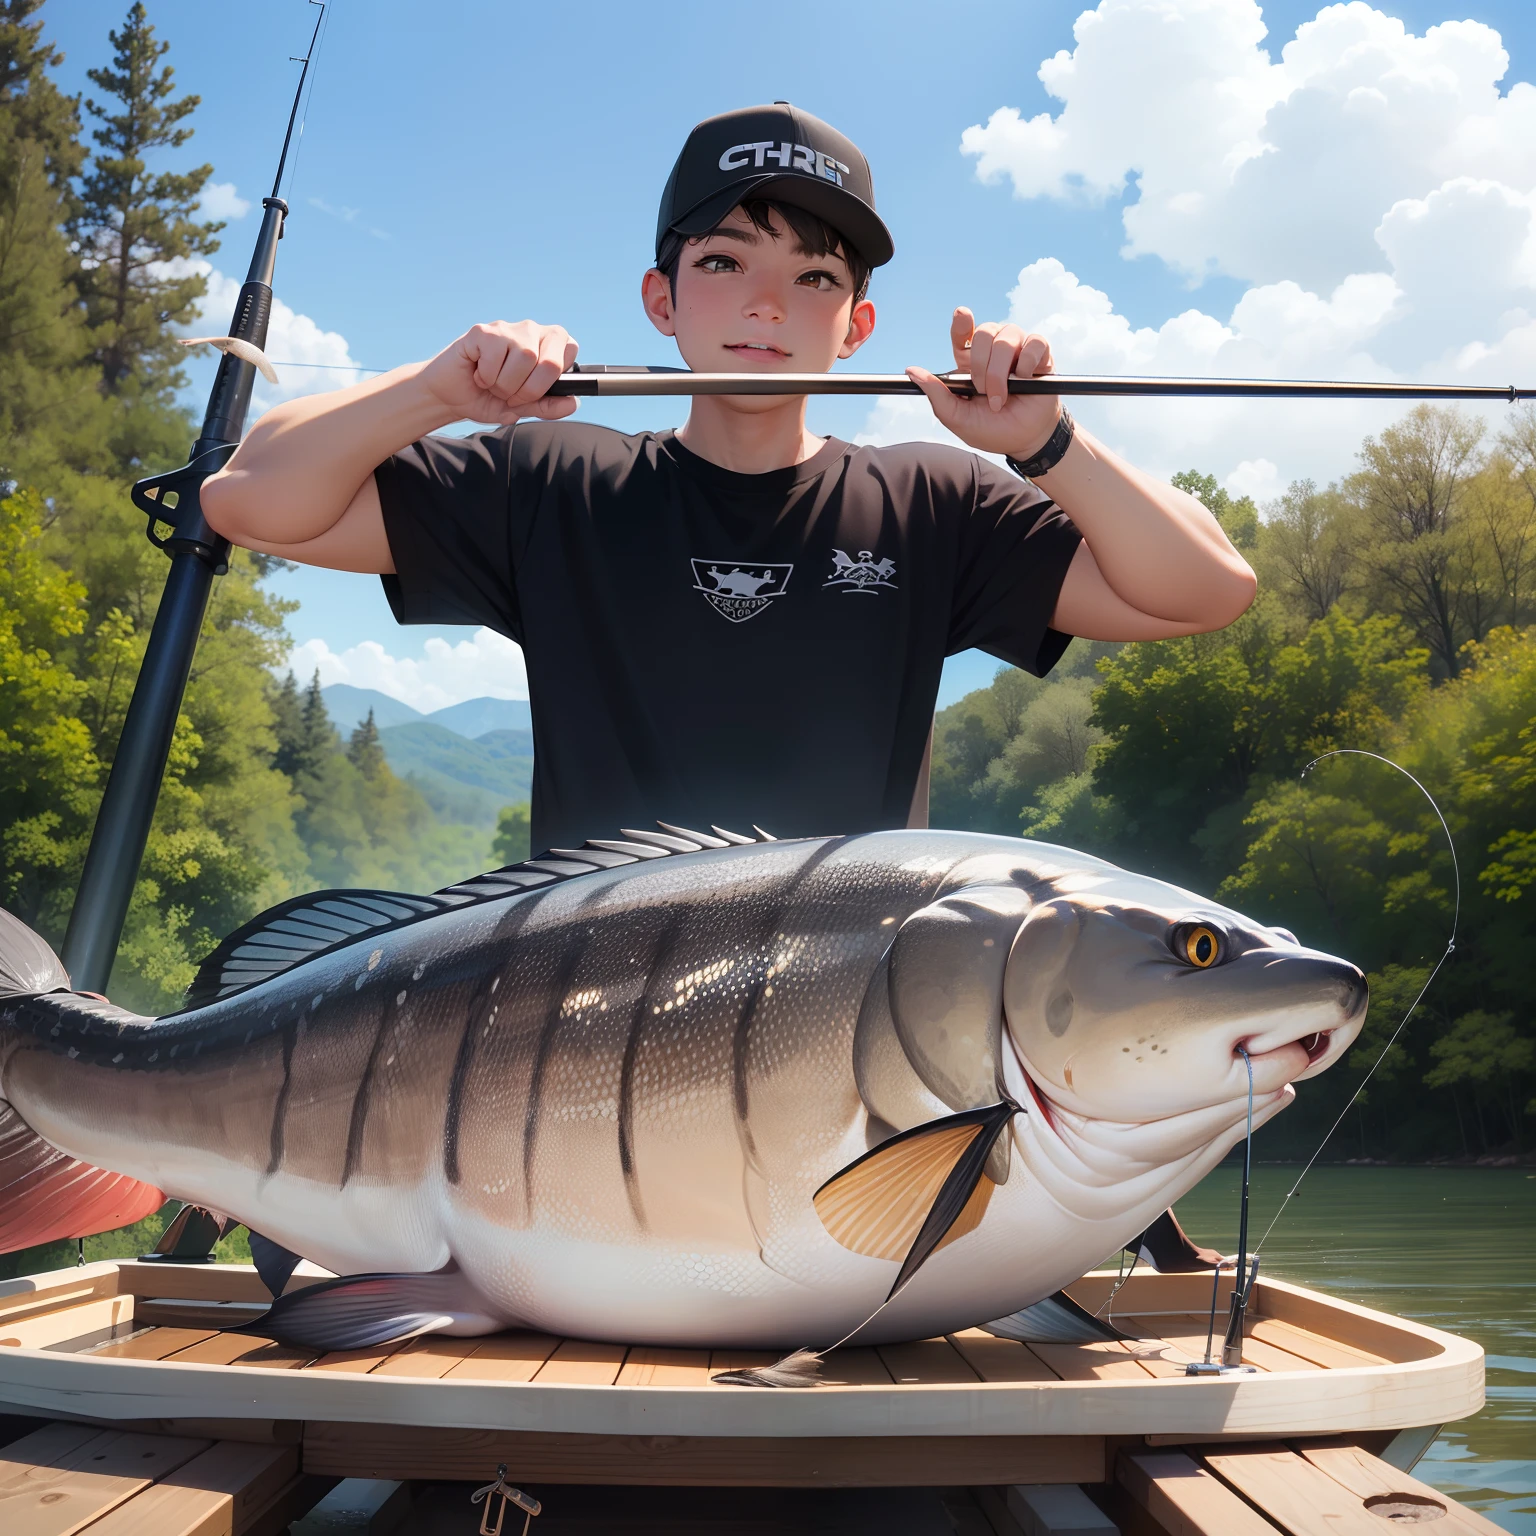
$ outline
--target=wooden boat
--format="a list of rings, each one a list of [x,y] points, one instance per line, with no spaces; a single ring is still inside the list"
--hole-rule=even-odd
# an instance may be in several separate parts
[[[526,1482],[750,1486],[1023,1485],[1112,1482],[1115,1454],[1126,1449],[1342,1436],[1410,1467],[1442,1423],[1472,1414],[1483,1404],[1483,1351],[1466,1339],[1270,1278],[1257,1282],[1243,1351],[1253,1373],[1189,1378],[1183,1364],[1203,1354],[1211,1286],[1206,1276],[1135,1272],[1113,1298],[1113,1320],[1140,1343],[1020,1344],[973,1330],[934,1340],[837,1351],[824,1368],[828,1385],[805,1391],[748,1390],[712,1383],[710,1372],[772,1358],[729,1351],[651,1349],[514,1332],[478,1339],[425,1338],[399,1348],[313,1356],[229,1329],[261,1316],[267,1293],[249,1266],[105,1262],[0,1283],[0,1412],[298,1449],[305,1474],[352,1478],[483,1479],[502,1462]],[[1086,1274],[1070,1291],[1091,1312],[1108,1302],[1116,1277],[1109,1271]]]

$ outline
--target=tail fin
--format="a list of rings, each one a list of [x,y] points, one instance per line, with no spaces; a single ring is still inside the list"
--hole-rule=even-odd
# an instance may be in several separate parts
[[[124,1226],[155,1212],[165,1201],[161,1191],[138,1180],[89,1165],[52,1146],[33,1131],[10,1104],[0,1097],[0,1254],[66,1238],[78,1238]],[[0,999],[68,989],[69,975],[44,940],[0,907]]]

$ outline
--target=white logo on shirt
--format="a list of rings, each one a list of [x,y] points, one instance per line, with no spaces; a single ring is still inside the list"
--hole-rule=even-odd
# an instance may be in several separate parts
[[[846,593],[871,592],[878,587],[896,588],[896,584],[889,579],[895,573],[895,564],[890,558],[883,558],[876,562],[871,551],[860,551],[857,562],[841,550],[836,548],[833,553],[831,578],[823,583],[824,587],[843,587]]]
[[[694,586],[718,613],[733,623],[741,623],[760,612],[785,591],[793,568],[793,563],[742,563],[727,561],[710,561],[694,558],[690,561],[694,576]]]

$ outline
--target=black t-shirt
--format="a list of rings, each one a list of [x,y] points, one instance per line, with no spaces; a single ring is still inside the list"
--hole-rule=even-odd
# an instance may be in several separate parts
[[[695,828],[760,826],[777,837],[848,833],[907,825],[945,656],[974,646],[1043,676],[1069,643],[1047,625],[1080,534],[1036,487],[965,451],[925,443],[863,448],[832,439],[804,464],[755,476],[724,470],[688,451],[671,432],[630,435],[588,424],[528,422],[463,438],[430,437],[391,457],[375,473],[397,574],[382,579],[399,622],[486,625],[524,647],[536,750],[531,819],[534,848],[567,846],[664,821]]]

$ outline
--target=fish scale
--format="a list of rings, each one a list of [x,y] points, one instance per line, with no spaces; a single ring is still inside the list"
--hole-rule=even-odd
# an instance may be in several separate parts
[[[345,891],[292,901],[228,939],[203,967],[184,1013],[149,1021],[59,990],[0,997],[0,1114],[21,1117],[44,1148],[237,1217],[273,1243],[337,1272],[386,1278],[286,1297],[271,1327],[328,1347],[387,1335],[389,1311],[471,1334],[514,1323],[564,1334],[681,1346],[754,1347],[831,1342],[877,1308],[952,1164],[918,1156],[919,1185],[891,1181],[884,1146],[946,1126],[957,1158],[975,1135],[1002,1136],[959,1197],[982,1199],[950,1243],[929,1250],[862,1338],[908,1338],[985,1323],[1042,1298],[1135,1235],[1211,1168],[1242,1133],[1245,1087],[1233,1074],[1235,1043],[1274,1036],[1256,1120],[1283,1109],[1289,1080],[1337,1059],[1364,1017],[1360,972],[1207,900],[1061,847],[972,834],[913,831],[749,844],[667,830],[535,859],[427,897]],[[1174,942],[1195,918],[1221,935],[1221,964],[1197,971]],[[344,924],[363,932],[311,955],[306,948]],[[1143,1037],[1161,1048],[1143,1061],[1120,1047]],[[831,1183],[844,1191],[824,1212],[815,1199]],[[1318,1058],[1285,1041],[1325,1040]],[[12,932],[0,923],[0,981]]]

